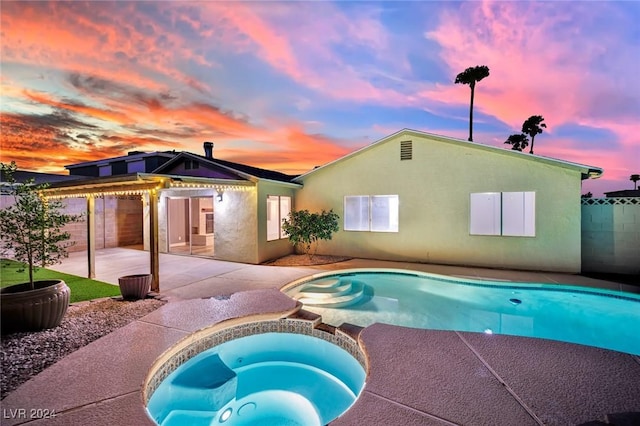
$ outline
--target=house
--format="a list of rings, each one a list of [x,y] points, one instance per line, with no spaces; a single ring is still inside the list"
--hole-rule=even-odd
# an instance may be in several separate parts
[[[219,159],[213,157],[213,142],[204,142],[204,156],[186,152],[142,153],[67,166],[70,172],[90,174],[80,182],[55,182],[47,192],[48,197],[66,198],[68,211],[75,213],[86,213],[88,223],[75,225],[69,229],[76,244],[73,249],[89,251],[89,277],[95,276],[95,249],[107,247],[142,245],[151,253],[151,271],[156,278],[155,288],[159,271],[158,252],[204,256],[216,259],[256,264],[291,253],[292,248],[281,228],[281,221],[292,208],[294,191],[302,185],[290,181],[294,176]],[[161,163],[149,173],[149,165],[154,166]]]
[[[100,177],[120,175],[136,173],[150,173],[177,155],[176,151],[152,152],[131,151],[125,156],[115,157],[94,161],[84,162],[65,166],[71,176],[96,177]]]
[[[377,259],[519,269],[577,272],[581,271],[581,183],[583,179],[599,177],[604,171],[598,168],[421,132],[405,129],[325,165],[293,179],[303,187],[295,192],[295,209],[315,211],[331,209],[341,217],[341,228],[331,240],[320,244],[318,253]]]
[[[76,199],[76,207],[87,212],[88,223],[74,234],[82,243],[78,247],[89,251],[90,277],[92,253],[96,248],[138,244],[150,251],[152,272],[158,273],[158,252],[211,257],[215,259],[256,264],[291,253],[293,249],[281,227],[282,221],[292,209],[316,211],[333,209],[341,218],[340,229],[331,241],[320,243],[319,253],[389,260],[573,272],[581,269],[580,203],[581,183],[583,179],[600,177],[602,170],[598,168],[406,129],[300,176],[294,176],[215,158],[212,142],[204,142],[204,156],[186,152],[143,153],[68,166],[69,172],[92,174],[83,181],[53,183],[48,196]]]

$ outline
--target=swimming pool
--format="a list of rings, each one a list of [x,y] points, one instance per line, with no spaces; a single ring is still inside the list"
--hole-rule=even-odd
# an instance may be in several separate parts
[[[342,348],[323,339],[303,334],[277,333],[257,334],[238,338],[213,347],[200,353],[179,366],[161,382],[148,401],[147,409],[151,417],[161,426],[190,425],[246,425],[267,424],[311,426],[325,425],[339,416],[353,404],[364,386],[365,370],[357,360]]]
[[[603,348],[640,355],[640,296],[628,293],[572,286],[459,279],[424,273],[401,270],[351,270],[321,274],[294,282],[284,288],[285,293],[303,302],[305,309],[321,315],[325,323],[337,326],[345,322],[365,327],[377,322],[418,328],[492,333],[551,339]]]

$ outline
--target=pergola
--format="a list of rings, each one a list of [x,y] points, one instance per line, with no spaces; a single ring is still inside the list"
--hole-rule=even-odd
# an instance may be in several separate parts
[[[148,232],[149,237],[150,271],[152,278],[151,291],[160,292],[158,220],[158,207],[159,195],[162,190],[179,188],[200,189],[211,188],[220,194],[225,191],[246,190],[255,184],[251,181],[245,180],[225,180],[221,179],[138,173],[128,175],[112,176],[54,183],[47,189],[43,191],[43,195],[48,198],[86,198],[87,230],[87,248],[88,278],[95,278],[96,253],[95,234],[95,198],[107,196],[127,196],[138,195],[148,202],[149,211]]]

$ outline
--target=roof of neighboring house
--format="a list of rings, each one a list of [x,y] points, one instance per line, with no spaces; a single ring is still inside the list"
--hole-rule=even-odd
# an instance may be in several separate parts
[[[254,178],[271,180],[281,182],[291,183],[297,175],[289,175],[279,172],[255,167],[243,164],[215,158],[208,158],[208,157],[188,152],[182,152],[177,156],[158,168],[152,173],[162,173],[186,157],[199,160],[202,164],[209,164],[215,166],[220,166],[245,179]]]
[[[437,142],[450,143],[476,149],[508,155],[557,166],[571,169],[578,170],[582,173],[582,179],[593,178],[597,178],[602,175],[603,169],[595,167],[547,157],[515,151],[463,140],[405,128],[362,148],[294,178],[292,182],[301,182],[306,177],[326,167],[343,161],[371,149],[396,137],[404,135],[408,136],[425,137]]]
[[[47,183],[51,183],[84,179],[84,176],[76,176],[45,173],[28,171],[16,170],[13,176],[16,182],[23,183],[32,178],[35,184]],[[4,182],[7,180],[2,175],[0,181]]]
[[[606,192],[604,193],[607,198],[616,197],[640,197],[640,189],[637,189],[633,190],[622,190]]]
[[[178,155],[179,153],[174,151],[150,152],[132,151],[123,156],[106,158],[98,160],[84,162],[63,166],[67,169],[71,169],[83,167],[105,165],[112,162],[123,161],[134,161],[143,159],[149,157],[161,157],[172,158]]]

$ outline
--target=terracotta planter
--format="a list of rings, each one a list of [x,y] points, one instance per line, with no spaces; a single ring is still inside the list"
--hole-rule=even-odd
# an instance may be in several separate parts
[[[70,297],[70,289],[63,280],[52,280],[48,281],[35,281],[33,291],[28,283],[18,284],[0,289],[2,333],[21,331],[37,331],[57,327],[61,322],[68,308]]]
[[[124,299],[144,299],[150,290],[152,279],[152,274],[140,274],[136,275],[131,275],[119,277],[119,285],[121,293]]]

